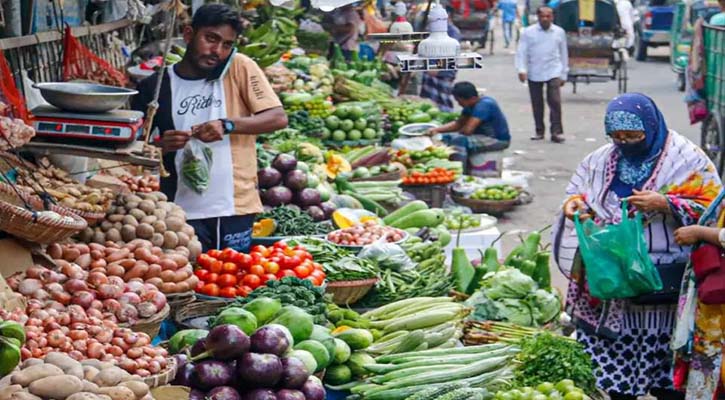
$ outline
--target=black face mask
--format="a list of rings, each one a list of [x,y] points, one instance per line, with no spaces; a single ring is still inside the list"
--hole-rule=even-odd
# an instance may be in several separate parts
[[[643,157],[647,152],[649,147],[646,138],[642,140],[634,143],[629,143],[615,144],[623,156],[626,158]]]

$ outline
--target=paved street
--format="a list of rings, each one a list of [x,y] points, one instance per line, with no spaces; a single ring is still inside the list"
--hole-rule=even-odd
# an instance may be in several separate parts
[[[573,95],[571,85],[567,84],[562,90],[564,122],[564,128],[567,140],[565,144],[555,144],[548,140],[544,142],[533,142],[528,138],[535,132],[527,88],[518,82],[514,65],[513,49],[504,49],[499,25],[497,25],[495,55],[485,55],[484,70],[463,72],[458,74],[458,80],[469,80],[498,101],[507,117],[513,138],[512,146],[505,153],[512,163],[509,169],[532,172],[531,189],[535,197],[533,203],[519,208],[501,219],[499,228],[504,231],[539,229],[551,223],[563,200],[565,187],[576,166],[588,153],[606,143],[603,124],[603,115],[607,102],[617,94],[617,81],[577,86],[577,93]],[[699,125],[690,126],[682,93],[676,91],[674,80],[676,75],[671,71],[667,55],[670,49],[661,48],[650,51],[651,58],[646,62],[638,62],[633,59],[629,62],[629,91],[647,94],[653,98],[665,116],[669,127],[699,143]],[[512,235],[505,238],[503,246],[506,251],[519,243],[517,237]],[[565,282],[555,266],[551,266],[555,271],[555,281],[558,287],[565,288]]]

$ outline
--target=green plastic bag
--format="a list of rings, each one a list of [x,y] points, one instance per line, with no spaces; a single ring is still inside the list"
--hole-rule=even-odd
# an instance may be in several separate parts
[[[641,214],[637,212],[633,218],[629,218],[627,210],[627,204],[625,200],[622,204],[622,219],[620,223],[600,226],[590,219],[582,222],[576,214],[574,219],[579,245],[580,254],[584,263],[586,277],[591,295],[602,300],[625,298],[633,297],[662,290],[662,282],[656,268],[649,257],[643,227]]]

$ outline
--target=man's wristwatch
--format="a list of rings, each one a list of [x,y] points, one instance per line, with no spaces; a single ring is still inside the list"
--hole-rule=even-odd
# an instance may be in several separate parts
[[[224,134],[229,134],[233,132],[235,127],[235,126],[234,122],[228,119],[221,118],[220,120],[222,124]]]

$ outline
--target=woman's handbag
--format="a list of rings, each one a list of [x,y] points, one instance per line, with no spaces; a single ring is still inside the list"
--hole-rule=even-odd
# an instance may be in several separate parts
[[[722,249],[717,246],[709,244],[703,244],[691,253],[691,260],[697,284],[697,291],[699,300],[705,304],[725,304],[725,256]]]

